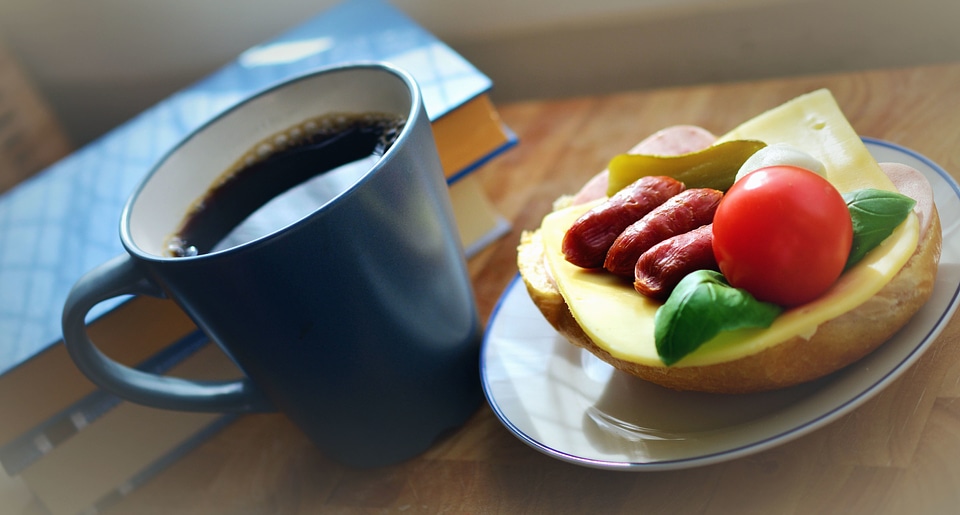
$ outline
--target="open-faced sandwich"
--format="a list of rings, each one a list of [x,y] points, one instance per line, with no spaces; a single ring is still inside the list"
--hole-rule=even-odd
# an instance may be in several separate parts
[[[818,89],[751,119],[718,139],[702,128],[681,125],[662,130],[619,157],[578,192],[561,198],[539,228],[522,234],[517,263],[531,299],[560,334],[621,370],[669,388],[720,393],[744,393],[780,388],[816,379],[850,365],[883,344],[915,314],[931,295],[940,255],[941,229],[930,185],[922,174],[903,164],[878,163],[849,124],[829,91]]]

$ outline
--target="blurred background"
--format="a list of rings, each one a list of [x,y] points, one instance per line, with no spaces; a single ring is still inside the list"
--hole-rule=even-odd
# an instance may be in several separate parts
[[[493,98],[497,102],[594,94],[630,89],[953,61],[960,58],[960,3],[956,0],[605,0],[475,0],[391,0],[398,7],[456,49],[494,80]],[[162,0],[0,0],[0,40],[49,104],[75,146],[82,145],[176,91],[228,63],[242,51],[280,33],[337,2],[333,0]]]

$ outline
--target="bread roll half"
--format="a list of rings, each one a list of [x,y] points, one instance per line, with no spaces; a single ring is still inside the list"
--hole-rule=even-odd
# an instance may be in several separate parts
[[[902,165],[882,164],[882,168],[904,194],[915,198],[920,226],[918,246],[901,270],[875,295],[852,310],[819,325],[811,338],[793,337],[757,353],[728,361],[702,366],[655,366],[639,364],[614,357],[591,340],[573,317],[553,279],[545,258],[539,230],[523,232],[518,250],[518,267],[530,297],[549,323],[573,344],[582,347],[618,369],[659,385],[678,390],[736,394],[778,389],[820,378],[859,360],[887,341],[926,303],[932,292],[941,250],[941,228],[930,187],[923,175]]]

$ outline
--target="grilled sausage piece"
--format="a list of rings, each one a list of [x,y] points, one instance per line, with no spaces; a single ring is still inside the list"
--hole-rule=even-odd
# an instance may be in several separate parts
[[[640,293],[657,300],[666,300],[682,278],[692,272],[703,269],[718,270],[712,247],[712,223],[662,241],[643,253],[636,263],[634,288]]]
[[[687,232],[712,222],[715,211],[723,195],[722,191],[706,188],[696,188],[686,190],[669,199],[636,222],[627,227],[614,241],[607,253],[603,267],[614,274],[630,278],[634,278],[636,264],[641,255],[656,244],[671,237]]]
[[[681,192],[685,187],[681,182],[669,177],[661,176],[650,176],[639,179],[611,197],[606,201],[583,214],[568,230],[562,242],[562,250],[569,263],[585,268],[597,268],[602,267],[608,250],[614,241],[626,227],[638,220],[668,199]]]

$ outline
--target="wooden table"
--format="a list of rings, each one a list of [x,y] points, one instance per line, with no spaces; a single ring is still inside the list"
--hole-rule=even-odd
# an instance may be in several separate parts
[[[956,513],[960,504],[960,324],[954,319],[925,356],[892,386],[850,414],[824,428],[774,449],[725,463],[671,472],[617,472],[584,468],[549,458],[516,439],[484,405],[460,431],[418,458],[399,465],[373,470],[353,470],[323,457],[281,414],[246,416],[114,506],[108,514],[251,514],[500,512],[511,513],[612,512],[675,513]],[[515,250],[520,230],[536,227],[557,196],[574,190],[615,155],[661,127],[681,123],[697,124],[719,134],[748,118],[797,95],[821,87],[829,87],[859,134],[894,141],[924,154],[960,178],[960,63],[951,65],[634,92],[598,97],[516,103],[499,106],[504,119],[518,134],[522,144],[478,172],[502,213],[513,221],[515,230],[469,263],[484,321],[516,271]]]

